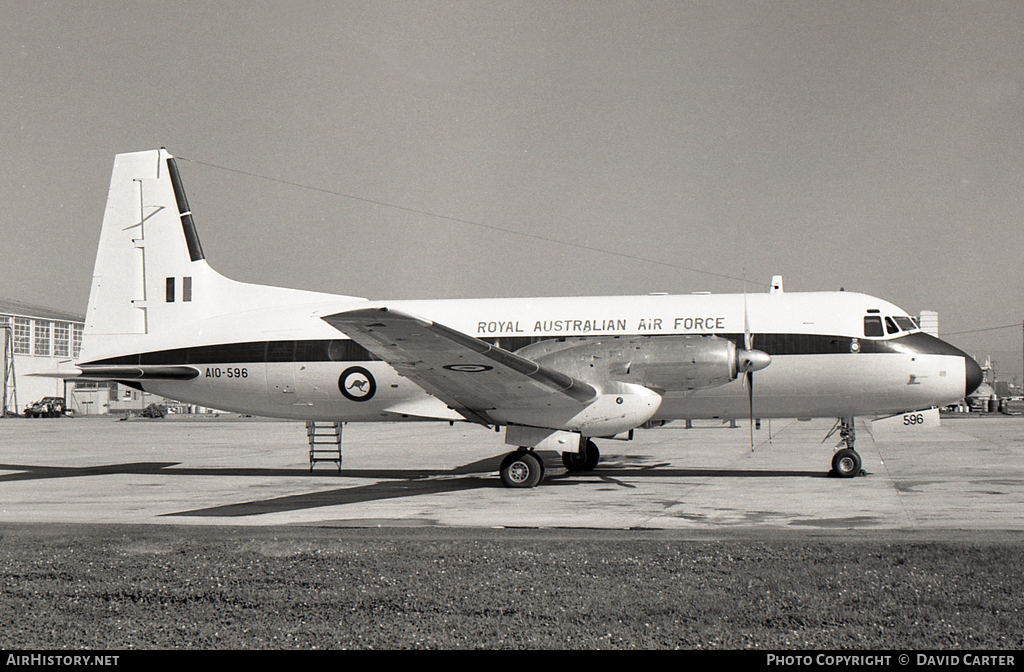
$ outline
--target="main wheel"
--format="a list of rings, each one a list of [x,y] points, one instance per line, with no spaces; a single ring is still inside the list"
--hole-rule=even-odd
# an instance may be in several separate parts
[[[543,466],[539,458],[532,451],[516,451],[506,456],[501,464],[499,473],[504,484],[509,487],[518,488],[531,488],[536,486],[540,481],[543,475]]]
[[[567,470],[571,472],[584,471],[591,471],[596,467],[600,459],[600,454],[597,446],[592,440],[587,439],[584,449],[577,453],[567,452],[561,453],[563,464]]]
[[[838,477],[849,478],[856,476],[861,472],[862,466],[861,456],[853,449],[846,448],[836,452],[833,457],[832,462],[833,473]]]

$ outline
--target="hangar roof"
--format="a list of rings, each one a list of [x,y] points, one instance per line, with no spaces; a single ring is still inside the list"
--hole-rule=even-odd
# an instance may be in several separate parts
[[[7,314],[34,318],[84,323],[84,316],[26,303],[0,297],[0,315]]]

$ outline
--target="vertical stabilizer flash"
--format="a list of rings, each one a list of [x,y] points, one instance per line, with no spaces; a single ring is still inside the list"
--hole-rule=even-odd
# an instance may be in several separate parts
[[[180,216],[183,231],[186,241],[191,261],[198,261],[205,258],[194,223],[191,211],[181,181],[179,172],[174,158],[168,155],[167,162],[168,170],[172,185],[176,202]]]

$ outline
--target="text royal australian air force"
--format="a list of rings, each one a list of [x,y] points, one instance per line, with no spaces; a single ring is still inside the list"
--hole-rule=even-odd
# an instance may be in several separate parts
[[[512,319],[476,320],[476,336],[522,335],[577,335],[619,333],[704,333],[726,331],[726,316],[712,314],[686,315],[630,317],[609,316],[603,317],[550,316],[531,319]]]
[[[470,333],[478,337],[523,336],[574,336],[612,334],[653,334],[706,333],[742,331],[743,317],[743,304],[722,295],[683,296],[649,295],[626,297],[579,297],[572,299],[515,299],[474,306],[484,308],[472,318]]]

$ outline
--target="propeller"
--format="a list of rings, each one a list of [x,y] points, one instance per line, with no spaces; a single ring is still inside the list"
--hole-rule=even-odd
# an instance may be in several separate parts
[[[750,426],[750,437],[751,447],[753,451],[754,443],[753,433],[754,429],[753,394],[753,373],[766,367],[771,363],[771,357],[765,352],[753,349],[753,335],[750,330],[747,300],[746,284],[744,280],[744,335],[743,350],[737,353],[738,365],[738,371],[744,374],[748,395],[748,403]]]

